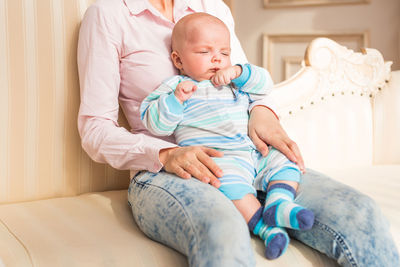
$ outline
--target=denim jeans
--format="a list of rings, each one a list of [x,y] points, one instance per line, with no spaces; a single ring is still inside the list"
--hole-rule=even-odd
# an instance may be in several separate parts
[[[250,266],[255,266],[255,259],[250,242],[250,235],[245,221],[229,199],[224,196],[220,191],[195,179],[185,180],[164,172],[157,173],[141,172],[132,179],[128,192],[128,200],[132,209],[133,215],[140,229],[149,237],[155,240],[175,249],[188,257],[189,266],[213,266],[217,267]],[[399,256],[395,245],[389,232],[389,226],[376,203],[367,196],[350,187],[333,180],[316,171],[308,170],[302,179],[295,202],[310,209],[315,213],[316,219],[313,228],[308,231],[301,231],[289,230],[289,234],[294,238],[334,259],[342,266],[386,266],[400,266]],[[266,195],[259,191],[259,198],[262,203]]]

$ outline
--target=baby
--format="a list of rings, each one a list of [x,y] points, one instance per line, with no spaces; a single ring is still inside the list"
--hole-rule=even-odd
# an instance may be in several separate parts
[[[216,17],[203,13],[196,13],[185,16],[176,23],[172,34],[172,61],[181,74],[166,80],[141,103],[141,117],[144,124],[150,132],[156,135],[174,135],[179,146],[191,146],[198,145],[210,147],[224,152],[223,158],[212,158],[225,174],[220,179],[221,185],[218,189],[232,200],[247,222],[251,231],[265,241],[265,254],[268,259],[274,259],[283,254],[289,244],[289,236],[284,228],[303,230],[310,229],[315,221],[313,212],[294,203],[297,187],[301,177],[301,172],[295,163],[288,160],[282,153],[271,147],[267,156],[263,157],[247,135],[250,103],[267,96],[273,85],[269,74],[265,69],[248,64],[232,66],[230,59],[230,34],[225,24]],[[267,195],[264,208],[256,197],[256,189],[266,191]]]

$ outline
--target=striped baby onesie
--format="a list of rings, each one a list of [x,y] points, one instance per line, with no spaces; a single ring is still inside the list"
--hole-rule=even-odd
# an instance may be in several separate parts
[[[240,199],[248,193],[256,194],[256,190],[265,190],[268,182],[278,176],[279,172],[285,171],[286,180],[298,181],[300,175],[292,175],[294,169],[296,174],[300,173],[297,166],[276,149],[271,148],[267,157],[262,157],[247,134],[249,115],[249,106],[254,101],[267,96],[273,86],[270,75],[265,69],[249,64],[241,65],[242,69],[241,75],[232,81],[231,85],[216,87],[208,80],[197,82],[186,76],[177,75],[167,79],[159,87],[143,100],[140,111],[143,124],[152,134],[160,136],[174,135],[179,146],[189,146],[198,145],[210,147],[224,152],[224,158],[212,158],[224,172],[224,176],[220,178],[221,184],[220,190],[230,199]],[[179,82],[190,80],[197,84],[197,89],[189,99],[182,104],[175,98],[174,91]]]

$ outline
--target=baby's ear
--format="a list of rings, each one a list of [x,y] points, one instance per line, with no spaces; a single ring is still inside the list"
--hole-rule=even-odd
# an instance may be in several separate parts
[[[179,52],[173,51],[171,54],[171,58],[173,63],[177,69],[181,70],[182,68],[182,62],[180,57],[178,53]]]

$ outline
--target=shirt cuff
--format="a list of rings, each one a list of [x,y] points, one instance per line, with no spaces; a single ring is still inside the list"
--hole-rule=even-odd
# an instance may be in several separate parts
[[[167,103],[168,110],[172,113],[176,115],[178,115],[182,114],[184,109],[184,105],[179,102],[174,93],[172,93],[166,97],[165,100],[166,105]]]
[[[251,74],[251,69],[249,64],[236,64],[241,67],[242,71],[241,75],[231,81],[239,88],[243,87],[249,79]]]
[[[276,112],[277,108],[276,102],[268,96],[263,99],[257,100],[252,103],[251,104],[249,107],[249,112],[256,106],[263,106],[267,108],[272,111],[276,118],[279,120],[279,118]]]
[[[151,172],[156,173],[160,171],[164,165],[160,162],[159,158],[159,154],[160,150],[164,149],[169,148],[177,147],[177,145],[163,140],[155,137],[154,139],[151,147],[148,147],[145,152],[148,159],[148,163],[147,170]]]

